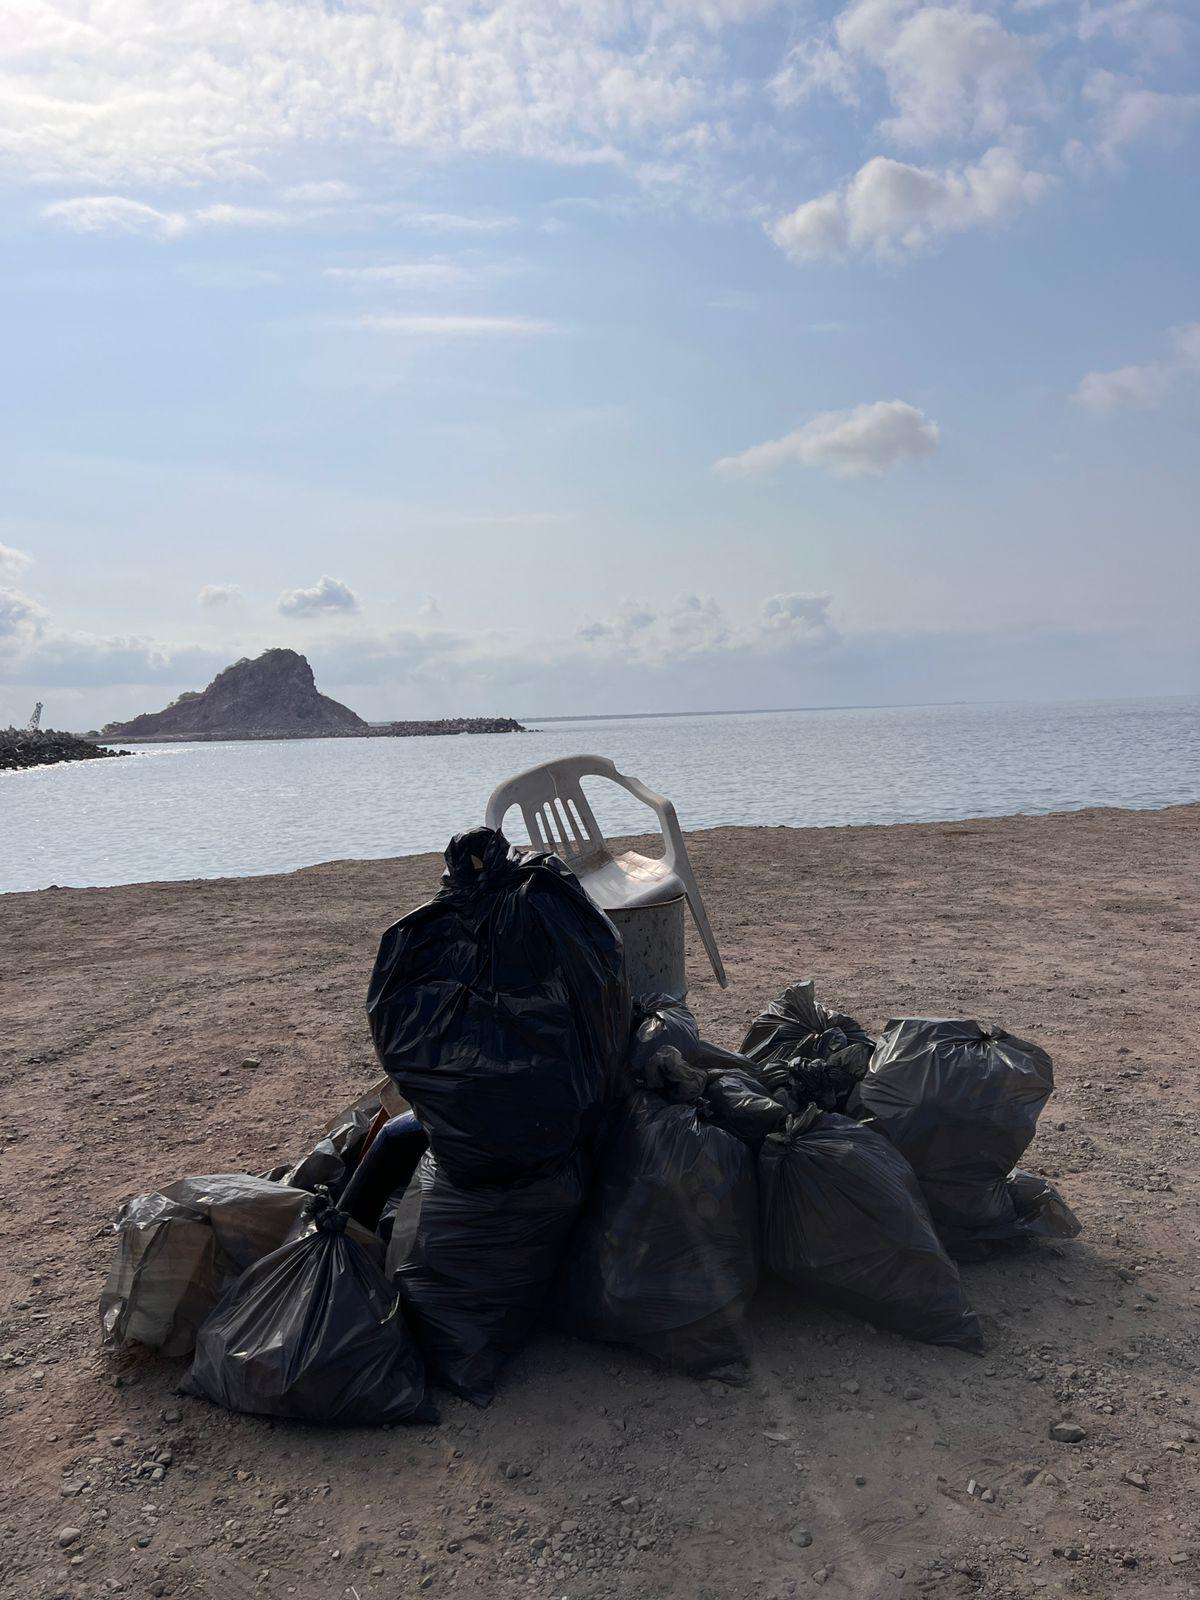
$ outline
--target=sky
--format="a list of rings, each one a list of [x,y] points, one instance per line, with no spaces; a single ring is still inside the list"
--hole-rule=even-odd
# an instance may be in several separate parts
[[[427,0],[0,0],[0,721],[23,723],[39,698],[47,725],[83,729],[159,707],[237,658],[282,644],[305,652],[321,686],[367,717],[582,713],[1200,692],[1200,450],[1200,211],[1200,19],[1188,0],[880,0],[782,5],[766,0]]]

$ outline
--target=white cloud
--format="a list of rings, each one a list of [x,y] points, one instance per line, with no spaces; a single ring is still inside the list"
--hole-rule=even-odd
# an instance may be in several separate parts
[[[0,587],[0,640],[20,643],[34,639],[41,635],[46,625],[46,614],[41,606],[27,595],[11,587]]]
[[[828,634],[832,626],[830,615],[830,596],[826,594],[793,592],[770,597],[762,603],[761,620],[764,631],[773,637],[808,637]]]
[[[488,338],[538,335],[556,331],[552,323],[520,315],[509,316],[454,314],[382,314],[362,318],[360,325],[368,330],[405,337],[436,338]]]
[[[684,594],[664,607],[641,600],[626,600],[611,617],[587,621],[576,628],[576,638],[592,653],[650,667],[782,650],[791,646],[831,642],[838,637],[830,616],[830,596],[794,593],[772,596],[762,603],[758,617],[746,624],[731,620],[712,596]]]
[[[288,226],[293,219],[288,213],[276,208],[250,206],[219,202],[198,209],[191,214],[189,221],[190,226],[226,228],[273,229]]]
[[[1157,409],[1180,382],[1200,376],[1200,322],[1173,329],[1170,335],[1170,349],[1166,359],[1107,371],[1091,371],[1083,377],[1073,397],[1076,402],[1094,414],[1102,416],[1122,411]]]
[[[299,147],[335,149],[352,137],[434,156],[507,154],[560,162],[617,158],[621,149],[705,120],[732,95],[717,42],[722,29],[738,26],[768,8],[770,0],[739,3],[693,0],[628,7],[595,2],[566,8],[554,0],[488,0],[462,6],[300,5],[287,0],[173,0],[126,0],[117,8],[97,8],[88,0],[24,0],[17,45],[0,75],[0,154],[20,171],[49,178],[117,184],[239,179],[261,173],[272,158]]]
[[[47,219],[60,223],[71,231],[83,233],[121,233],[148,234],[164,238],[175,238],[186,230],[189,220],[180,212],[165,212],[147,204],[116,194],[77,197],[48,204],[41,214]]]
[[[1000,224],[1045,196],[1054,181],[1044,173],[1026,170],[1012,151],[994,146],[972,165],[939,169],[915,166],[882,157],[872,158],[844,185],[802,205],[768,226],[769,237],[796,263],[806,263],[858,253],[895,259],[927,249],[945,236]]]
[[[77,196],[46,205],[41,216],[75,232],[92,233],[140,234],[175,240],[192,230],[209,228],[258,230],[284,228],[303,218],[278,209],[248,206],[219,202],[189,211],[165,211],[129,197],[117,195]]]
[[[340,580],[325,575],[311,588],[285,591],[277,603],[277,609],[282,615],[290,617],[306,617],[326,615],[348,615],[359,611],[359,600],[350,588]]]
[[[1078,35],[1085,43],[1106,37],[1131,48],[1143,56],[1168,56],[1183,52],[1187,42],[1188,28],[1182,13],[1165,0],[1112,0],[1108,3],[1095,4],[1092,0],[1083,0],[1079,16]]]
[[[211,610],[226,608],[241,599],[241,588],[235,584],[205,584],[197,593],[197,603],[202,608]]]
[[[1146,141],[1170,145],[1178,142],[1200,112],[1200,94],[1168,93],[1149,88],[1140,82],[1105,70],[1092,72],[1084,86],[1083,97],[1095,110],[1095,128],[1091,141],[1100,156],[1108,164],[1119,164],[1122,153],[1129,144]]]
[[[33,562],[33,558],[22,550],[0,543],[0,572],[16,575],[28,568]]]
[[[517,226],[518,219],[513,216],[438,212],[416,212],[403,215],[401,220],[411,228],[434,232],[485,234],[506,231]]]
[[[309,205],[321,205],[334,204],[355,199],[357,192],[352,186],[340,180],[313,180],[290,185],[283,189],[282,198],[286,201]]]
[[[842,479],[878,476],[895,465],[925,459],[937,451],[940,429],[918,409],[900,400],[863,404],[849,411],[824,413],[780,439],[765,442],[717,462],[717,471],[728,477],[752,476],[792,463],[821,468]]]
[[[442,258],[428,260],[349,267],[329,267],[324,269],[324,277],[356,288],[435,289],[459,287],[470,282],[475,275],[460,263]]]
[[[790,49],[781,67],[770,82],[769,87],[776,104],[786,108],[802,103],[817,93],[827,93],[848,104],[857,104],[859,99],[857,70],[852,60],[839,49],[826,30],[801,40]]]
[[[778,103],[787,106],[823,90],[851,104],[860,101],[863,69],[879,71],[894,114],[880,122],[879,132],[900,145],[924,148],[949,139],[1003,139],[1018,120],[1047,113],[1047,99],[1037,70],[1035,45],[1028,38],[1009,32],[991,11],[968,4],[921,4],[916,0],[855,0],[838,14],[832,26],[815,31],[793,47],[771,86]]]

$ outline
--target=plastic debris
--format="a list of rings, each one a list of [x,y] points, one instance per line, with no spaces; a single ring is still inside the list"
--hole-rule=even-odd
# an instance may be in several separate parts
[[[982,1350],[982,1331],[964,1296],[957,1269],[939,1241],[915,1175],[905,1158],[884,1136],[848,1118],[811,1111],[765,1141],[759,1157],[764,1265],[779,1278],[825,1302],[909,1337],[973,1352]]]
[[[454,837],[447,849],[443,887],[434,899],[393,925],[384,935],[368,993],[368,1015],[379,1059],[420,1118],[442,1171],[457,1184],[491,1184],[551,1174],[600,1132],[605,1104],[623,1085],[630,1015],[620,936],[564,864],[552,855],[510,849],[502,832],[484,828]]]
[[[665,1361],[697,1372],[745,1359],[748,1348],[743,1316],[758,1283],[757,1189],[754,1154],[740,1138],[709,1121],[702,1106],[670,1103],[658,1094],[643,1091],[631,1097],[615,1127],[580,1226],[573,1237],[554,1301],[555,1321],[579,1337],[635,1345]]]
[[[134,1197],[123,1204],[116,1217],[117,1247],[99,1307],[104,1341],[118,1346],[134,1341],[158,1350],[165,1356],[183,1356],[192,1350],[198,1329],[228,1282],[261,1257],[279,1247],[302,1212],[308,1197],[299,1191],[248,1174],[217,1174],[183,1178],[157,1192]]]
[[[905,1156],[918,1176],[936,1226],[952,1252],[974,1254],[977,1242],[1021,1235],[1020,1216],[1006,1180],[1034,1137],[1038,1115],[1053,1089],[1052,1061],[1043,1048],[972,1020],[906,1018],[888,1022],[866,1074],[856,1090],[852,1108],[871,1118]]]
[[[409,1253],[397,1270],[395,1279],[432,1376],[478,1406],[490,1402],[500,1370],[532,1333],[584,1198],[584,1162],[574,1156],[556,1172],[523,1183],[459,1186],[445,1174],[431,1151],[422,1158],[415,1177],[421,1199]]]
[[[311,1216],[293,1239],[249,1268],[226,1292],[199,1332],[193,1364],[182,1391],[210,1399],[232,1410],[326,1424],[358,1425],[437,1420],[426,1395],[422,1361],[405,1323],[399,1295],[384,1276],[370,1235],[358,1231],[345,1215],[315,1197]]]

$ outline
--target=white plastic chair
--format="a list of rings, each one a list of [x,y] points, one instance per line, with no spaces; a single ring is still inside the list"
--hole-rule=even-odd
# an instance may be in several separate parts
[[[533,846],[551,851],[570,867],[592,899],[607,913],[656,906],[685,897],[720,987],[729,987],[725,971],[694,874],[673,803],[634,778],[621,773],[610,759],[594,755],[577,755],[546,763],[511,777],[495,789],[487,804],[485,822],[489,828],[500,829],[507,814],[515,805],[520,809]],[[582,777],[605,777],[622,787],[656,812],[665,843],[663,859],[648,858],[632,851],[613,856],[580,785]]]

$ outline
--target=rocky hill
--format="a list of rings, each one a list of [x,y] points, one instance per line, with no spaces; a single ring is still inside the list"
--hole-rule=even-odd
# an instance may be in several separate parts
[[[136,741],[311,737],[365,735],[369,726],[349,708],[317,691],[311,666],[303,655],[286,648],[274,648],[253,659],[242,659],[223,671],[201,692],[186,693],[160,712],[143,714],[125,723],[107,724],[102,736]]]

